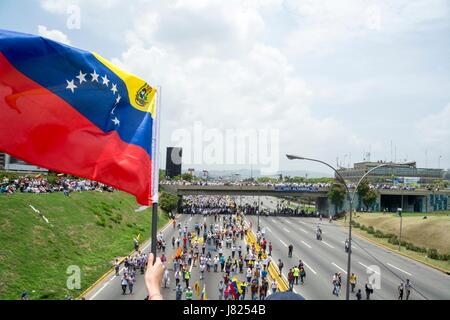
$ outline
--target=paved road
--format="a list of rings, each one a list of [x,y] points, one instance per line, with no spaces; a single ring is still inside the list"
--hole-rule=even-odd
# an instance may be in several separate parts
[[[296,286],[296,290],[308,299],[345,299],[345,285],[339,298],[332,295],[332,288],[331,281],[333,273],[340,272],[346,277],[347,257],[344,248],[344,243],[347,236],[347,230],[335,223],[329,223],[325,218],[322,222],[315,218],[283,217],[260,217],[260,227],[265,228],[267,241],[272,241],[274,250],[273,257],[277,262],[280,257],[284,263],[286,271],[301,259],[305,262],[307,277],[306,284],[302,286]],[[380,288],[375,290],[372,299],[397,299],[397,288],[400,283],[408,278],[412,283],[415,290],[412,294],[411,299],[450,299],[450,276],[417,262],[384,249],[356,236],[353,243],[352,268],[358,279],[357,288],[361,288],[364,296],[364,286],[369,276],[374,274],[380,278]],[[276,198],[261,197],[261,201],[266,208],[274,209],[276,205]],[[323,231],[323,241],[316,240],[315,235],[316,226],[320,223]],[[287,255],[287,248],[291,243],[294,247],[293,258],[289,259]],[[251,221],[255,232],[257,228],[257,216],[246,217]],[[255,200],[251,196],[242,200],[252,204]]]
[[[331,224],[324,219],[321,223],[323,234],[323,241],[315,240],[315,230],[320,221],[315,218],[281,217],[260,217],[260,226],[265,229],[266,238],[273,243],[273,258],[276,262],[281,258],[284,263],[283,273],[286,278],[288,268],[292,267],[301,259],[305,263],[306,271],[306,281],[304,285],[295,286],[295,290],[307,299],[327,300],[340,299],[345,299],[345,283],[347,260],[347,255],[344,249],[344,242],[347,237],[347,230],[335,223]],[[364,296],[364,286],[369,276],[379,276],[381,288],[375,289],[371,299],[397,299],[397,288],[400,282],[410,278],[414,288],[411,299],[450,299],[450,277],[436,270],[372,244],[356,236],[353,243],[352,270],[358,278],[357,288],[361,288]],[[142,276],[138,275],[134,290],[134,295],[121,295],[120,277],[111,276],[94,288],[85,298],[89,299],[114,300],[134,299],[141,300],[145,298],[146,292]],[[201,283],[201,288],[205,283],[208,299],[218,299],[217,285],[223,274],[210,272]],[[339,297],[333,296],[331,283],[332,275],[336,272],[342,272],[344,283],[343,289]],[[168,244],[167,253],[168,258],[173,257],[175,250],[171,245],[171,240],[177,231],[170,226],[162,232]],[[187,222],[190,230],[197,223],[203,223],[203,216],[199,215],[192,217],[184,215],[178,218],[181,223]],[[171,288],[161,290],[165,299],[175,299],[173,272],[171,272]],[[273,209],[276,205],[276,198],[261,197],[264,206]],[[199,279],[198,267],[194,267],[192,271],[191,286]],[[257,226],[257,216],[247,216],[247,221],[251,222],[255,233]],[[294,247],[293,258],[289,259],[287,255],[288,245],[292,243]],[[243,197],[242,202],[253,203],[256,198],[250,197]],[[208,226],[214,219],[210,216],[207,220]],[[226,256],[230,255],[230,251],[224,250]],[[239,275],[240,281],[244,280],[244,275]],[[171,263],[168,268],[172,271]],[[350,298],[355,299],[354,293]],[[242,243],[244,249],[246,243]]]
[[[121,276],[117,277],[113,274],[93,289],[85,298],[89,300],[143,300],[147,294],[143,279],[143,275],[137,274],[137,278],[135,283],[133,295],[122,295],[120,280]],[[205,272],[205,280],[199,280],[200,274],[197,262],[197,266],[193,267],[191,275],[190,286],[193,290],[194,285],[198,280],[202,289],[204,284],[208,300],[215,300],[219,298],[218,285],[220,279],[223,279],[223,273]],[[171,225],[162,231],[167,243],[166,254],[169,260],[167,264],[170,272],[170,288],[162,289],[162,293],[165,299],[175,300],[175,281],[171,259],[175,254],[176,249],[172,248],[171,241],[172,237],[178,235],[178,230],[174,230]],[[192,231],[196,222],[201,224],[205,221],[203,215],[195,215],[191,217],[188,215],[181,215],[177,217],[177,221],[183,224],[187,221],[189,230]],[[214,223],[214,217],[206,217],[207,225]],[[231,250],[224,248],[224,254],[226,258],[231,255]],[[238,274],[237,276],[240,281],[245,281],[245,274]],[[238,241],[238,246],[240,243],[244,251],[246,246],[244,241]],[[144,248],[144,252],[150,252],[150,245]],[[198,301],[198,298],[194,292],[193,299]],[[121,270],[120,275],[123,275],[123,270]],[[181,284],[184,288],[184,283]]]

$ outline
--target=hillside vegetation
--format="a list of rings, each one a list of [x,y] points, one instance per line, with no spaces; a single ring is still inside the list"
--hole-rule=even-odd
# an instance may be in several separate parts
[[[19,299],[22,292],[27,291],[31,299],[63,299],[68,295],[75,297],[88,287],[110,268],[114,258],[125,256],[133,250],[133,237],[140,235],[141,240],[150,238],[151,228],[151,209],[137,213],[133,210],[138,208],[134,197],[121,192],[108,193],[90,192],[82,193],[72,193],[70,197],[65,197],[63,193],[41,194],[24,194],[0,195],[0,299]],[[81,290],[68,290],[66,283],[69,276],[66,272],[69,266],[78,266],[81,271]],[[159,228],[168,222],[167,214],[159,213]],[[49,223],[38,213],[33,210],[30,205],[37,209],[47,219]]]
[[[450,253],[450,216],[444,215],[428,215],[426,219],[423,219],[424,215],[418,214],[403,216],[402,239],[424,248],[433,248],[442,253]],[[360,214],[358,213],[354,220],[359,223],[368,227],[372,226],[374,229],[382,231],[384,233],[398,235],[400,227],[400,219],[397,215],[389,214]]]

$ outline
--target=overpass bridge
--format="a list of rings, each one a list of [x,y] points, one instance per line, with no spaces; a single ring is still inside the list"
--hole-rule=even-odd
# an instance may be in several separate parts
[[[336,212],[348,210],[350,205],[346,202],[343,207],[336,210],[335,206],[330,202],[327,196],[330,188],[303,187],[252,186],[248,185],[161,185],[161,187],[167,191],[180,197],[180,202],[183,196],[197,195],[210,196],[216,195],[245,196],[291,197],[296,199],[314,201],[316,204],[316,210],[324,214],[328,214],[332,215]],[[403,208],[403,212],[429,212],[450,210],[450,189],[435,191],[431,191],[426,189],[406,190],[378,189],[378,195],[377,200],[374,205],[370,208],[373,211],[382,211],[386,209],[389,211],[395,211],[399,208]],[[355,199],[354,208],[363,208],[362,202],[356,193]]]

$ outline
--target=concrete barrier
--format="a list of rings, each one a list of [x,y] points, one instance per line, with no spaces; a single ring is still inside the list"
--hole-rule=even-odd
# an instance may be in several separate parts
[[[278,268],[271,257],[270,256],[270,261],[268,267],[268,269],[269,277],[276,280],[278,285],[278,291],[283,292],[289,291],[289,285],[287,281],[281,276]],[[247,242],[250,246],[255,245],[256,251],[257,252],[259,252],[260,248],[259,244],[257,242],[256,236],[252,230],[248,228],[247,235]],[[267,253],[265,251],[262,257],[264,260],[267,256]]]

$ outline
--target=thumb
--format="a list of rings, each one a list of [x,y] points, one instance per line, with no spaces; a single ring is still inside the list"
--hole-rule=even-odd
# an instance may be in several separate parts
[[[148,260],[147,267],[150,268],[153,266],[154,261],[154,257],[153,253],[150,253],[149,258],[148,256]]]

